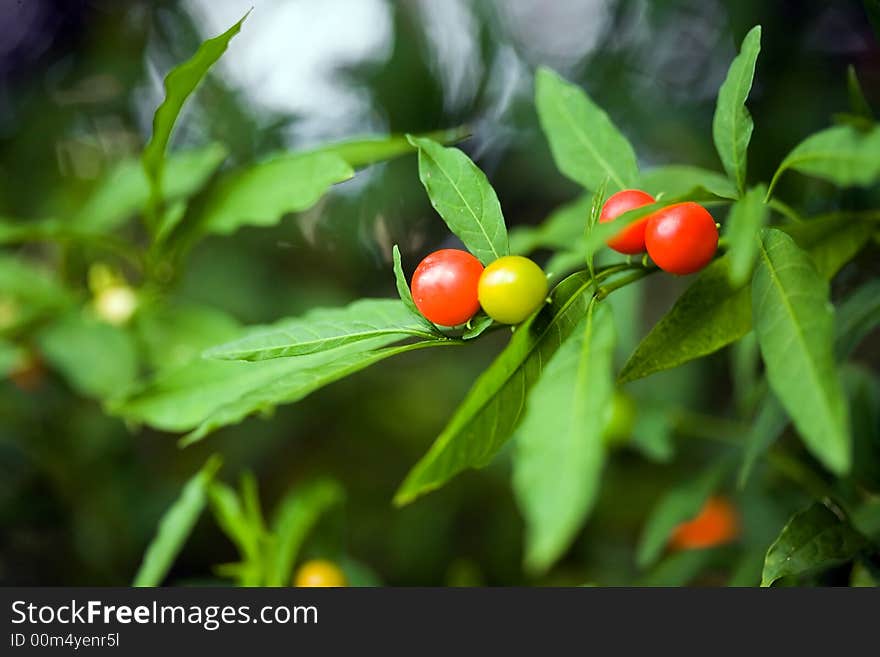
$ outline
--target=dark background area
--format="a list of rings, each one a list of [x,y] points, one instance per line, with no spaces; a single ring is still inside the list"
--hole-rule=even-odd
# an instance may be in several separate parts
[[[0,0],[0,217],[64,217],[114,162],[143,148],[166,72],[240,17],[252,3],[256,8],[214,72],[183,111],[172,147],[177,148],[219,140],[229,145],[232,163],[365,133],[423,131],[469,123],[474,137],[461,145],[488,174],[511,227],[537,223],[579,190],[556,172],[532,103],[532,72],[543,63],[582,85],[633,142],[642,167],[680,162],[721,170],[710,138],[715,95],[742,38],[753,24],[763,25],[763,45],[749,106],[756,123],[749,154],[750,178],[768,180],[785,154],[805,136],[830,124],[832,114],[847,110],[846,68],[854,65],[869,101],[880,107],[880,49],[860,1],[668,0],[474,1],[190,2]],[[416,353],[377,366],[263,418],[227,428],[194,448],[178,451],[174,436],[131,428],[102,414],[98,404],[77,398],[51,375],[36,392],[0,382],[0,582],[7,584],[123,584],[130,581],[158,519],[186,479],[214,450],[224,453],[228,480],[247,467],[257,474],[267,508],[295,482],[320,473],[336,477],[349,492],[344,521],[344,549],[392,584],[524,583],[520,553],[522,523],[513,503],[505,454],[484,472],[463,474],[443,489],[400,511],[389,505],[395,487],[441,429],[471,383],[504,342],[496,335],[488,348],[448,354]],[[364,296],[392,296],[391,245],[400,243],[407,272],[429,251],[453,243],[418,182],[415,159],[410,156],[361,172],[310,211],[270,229],[245,228],[233,238],[212,238],[198,247],[175,294],[184,300],[213,304],[246,323],[267,322],[320,305],[335,305]],[[633,548],[642,521],[657,495],[715,447],[677,434],[675,464],[653,462],[624,447],[608,465],[597,510],[568,556],[545,582],[617,584],[634,578]],[[722,417],[733,413],[727,352],[636,385],[638,398]],[[621,298],[621,355],[625,355],[685,285],[672,279],[652,281]],[[766,485],[742,493],[748,540],[766,541],[803,500],[775,493],[771,474],[763,473]],[[212,565],[234,559],[233,546],[205,519],[169,578],[178,583],[208,580]],[[791,175],[780,185],[779,196],[808,210],[826,209],[829,187]],[[861,358],[877,366],[877,340],[861,349]]]

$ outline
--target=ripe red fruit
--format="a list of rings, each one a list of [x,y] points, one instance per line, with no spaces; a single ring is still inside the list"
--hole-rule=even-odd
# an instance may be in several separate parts
[[[648,253],[657,266],[670,273],[681,275],[690,274],[700,270],[710,262],[717,248],[718,240],[718,233],[715,221],[709,212],[701,206],[692,202],[685,202],[669,206],[654,213],[649,217],[645,232],[645,242]]]
[[[414,302],[421,313],[430,321],[443,326],[456,326],[467,322],[480,308],[478,297],[478,283],[484,268],[477,258],[465,251],[454,249],[443,249],[430,254],[417,267],[413,275],[411,289]]]
[[[722,497],[712,497],[706,503],[698,515],[691,520],[680,524],[674,531],[670,539],[670,547],[680,550],[691,549],[701,549],[729,543],[736,539],[740,534],[740,525],[739,514],[731,502]]]
[[[612,221],[625,212],[654,203],[656,199],[641,190],[621,190],[608,198],[603,207],[599,219],[600,224]],[[645,229],[649,217],[645,217],[632,223],[606,242],[609,247],[621,253],[630,255],[645,252]]]

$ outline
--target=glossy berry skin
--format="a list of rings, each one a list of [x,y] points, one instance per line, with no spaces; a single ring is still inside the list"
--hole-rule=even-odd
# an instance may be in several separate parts
[[[492,319],[505,324],[518,324],[527,318],[545,302],[548,292],[548,284],[546,276],[540,267],[529,259],[521,256],[503,256],[487,266],[479,280],[479,302],[483,309]]]
[[[479,309],[479,304],[477,291],[479,278],[483,272],[483,266],[474,256],[465,251],[454,249],[443,249],[430,254],[420,263],[413,274],[411,288],[413,299],[418,309],[427,319],[436,324],[451,327],[466,323]]]
[[[729,543],[737,538],[740,533],[740,524],[739,515],[735,507],[726,499],[722,497],[712,497],[706,503],[696,518],[681,524],[674,531],[670,540],[670,548],[681,550],[709,548]]]
[[[658,211],[650,216],[645,230],[645,240],[648,253],[657,266],[667,272],[680,275],[686,275],[699,271],[710,262],[716,251],[718,242],[718,231],[714,219],[706,209],[692,201],[669,206]]]
[[[605,203],[600,214],[599,223],[605,223],[612,221],[623,213],[655,202],[654,197],[640,190],[622,190],[609,197]],[[609,247],[618,252],[629,255],[645,252],[645,229],[649,217],[645,217],[632,223],[606,242]]]
[[[337,565],[330,561],[324,560],[311,560],[303,564],[296,573],[294,580],[294,586],[299,587],[343,587],[347,586],[347,580],[344,573]]]

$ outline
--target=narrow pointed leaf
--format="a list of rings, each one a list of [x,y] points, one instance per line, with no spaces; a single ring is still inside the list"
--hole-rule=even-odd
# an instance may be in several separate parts
[[[735,199],[739,196],[735,184],[723,175],[714,171],[687,165],[666,165],[651,169],[642,173],[640,188],[656,197],[661,195],[675,197],[699,196],[703,197],[712,196],[723,199]]]
[[[720,562],[719,549],[701,549],[699,550],[687,550],[671,554],[658,563],[642,577],[636,581],[637,586],[648,587],[685,587],[714,562]]]
[[[433,333],[438,333],[433,324],[423,316],[416,306],[412,296],[410,288],[403,270],[400,251],[396,244],[392,248],[393,264],[393,269],[396,287],[400,299],[404,305],[415,318],[417,318],[423,328],[427,328]]]
[[[146,551],[141,564],[134,578],[132,585],[136,587],[150,587],[160,585],[166,576],[193,529],[207,502],[207,489],[221,465],[221,459],[217,456],[212,456],[198,473],[186,483],[179,497],[165,513],[161,520],[156,534]]]
[[[594,303],[586,319],[550,359],[543,374],[529,395],[523,420],[516,433],[513,480],[517,500],[526,522],[525,563],[530,570],[541,573],[554,563],[569,546],[586,519],[594,502],[603,463],[602,436],[610,409],[614,389],[612,370],[614,347],[614,327],[609,306]]]
[[[352,168],[339,155],[318,152],[310,154],[294,154],[280,155],[252,166],[230,172],[219,180],[201,213],[195,218],[196,224],[192,229],[203,233],[230,234],[243,226],[270,226],[279,222],[286,214],[308,210],[335,184],[350,179],[354,174]]]
[[[780,578],[803,575],[820,571],[851,561],[866,545],[865,538],[850,525],[822,504],[816,503],[807,509],[794,515],[785,526],[766,554],[760,586],[768,587]]]
[[[751,117],[745,105],[752,86],[756,62],[761,46],[761,26],[754,26],[744,38],[740,51],[731,64],[726,78],[719,91],[713,122],[713,138],[721,161],[730,179],[734,181],[740,193],[744,192],[746,184],[747,152],[754,125]]]
[[[494,320],[482,311],[480,311],[468,321],[467,326],[461,335],[461,340],[470,340],[478,337],[494,324]]]
[[[304,355],[332,349],[359,341],[382,337],[394,338],[398,340],[411,336],[433,339],[437,337],[402,301],[391,299],[362,299],[342,308],[321,308],[313,310],[300,317],[285,319],[268,326],[251,328],[241,338],[207,349],[205,357],[214,359],[256,361]]]
[[[293,569],[302,546],[310,533],[323,515],[344,501],[344,492],[338,483],[329,479],[321,479],[295,488],[285,495],[279,504],[271,525],[273,533],[277,541],[267,568],[267,586],[291,586]]]
[[[547,362],[569,335],[586,311],[592,288],[585,271],[571,276],[558,285],[551,294],[551,302],[517,328],[507,347],[477,380],[445,428],[429,450],[410,472],[395,496],[395,504],[407,504],[419,496],[437,488],[463,470],[486,466],[512,434],[522,414],[528,391],[540,376]]]
[[[547,68],[540,68],[537,72],[535,82],[535,100],[540,122],[557,166],[562,173],[588,190],[596,190],[607,178],[609,194],[634,185],[638,178],[638,168],[635,154],[632,147],[603,110],[594,103],[582,89],[562,79],[559,75]]]
[[[796,146],[786,157],[780,165],[773,177],[768,194],[772,193],[780,177],[789,169],[811,176],[823,179],[842,187],[860,186],[865,187],[872,185],[880,179],[880,125],[866,132],[847,125],[832,127],[812,135]]]
[[[95,232],[109,232],[137,214],[142,213],[150,198],[150,183],[140,162],[130,159],[121,162],[110,170],[100,181],[86,202],[63,227],[71,230]],[[198,149],[176,152],[168,156],[164,165],[165,172],[164,197],[169,202],[184,200],[202,188],[226,157],[227,151],[223,145],[214,143]]]
[[[767,229],[762,238],[759,261],[752,284],[752,302],[755,331],[766,368],[769,384],[792,420],[800,435],[813,454],[831,470],[839,474],[848,472],[851,461],[851,445],[846,404],[836,369],[833,350],[834,328],[834,314],[829,299],[829,285],[821,276],[807,254],[786,234],[774,229]]]
[[[246,391],[230,401],[214,407],[200,422],[197,427],[181,440],[181,445],[186,446],[198,441],[220,428],[238,423],[254,413],[270,410],[278,405],[297,402],[318,389],[351,375],[390,357],[419,349],[460,344],[458,341],[431,339],[401,346],[372,349],[363,349],[373,341],[362,341],[319,354],[332,354],[351,348],[361,349],[335,358],[324,365],[298,369],[291,367],[278,377]],[[276,359],[282,361],[299,361],[302,357],[295,359]]]
[[[747,284],[737,288],[730,283],[730,257],[724,256],[707,266],[662,319],[655,325],[629,358],[618,376],[618,381],[622,383],[634,380],[671,368],[712,353],[738,340],[751,329],[751,288]],[[828,220],[817,220],[786,228],[800,245],[808,249],[811,258],[823,277],[829,279],[864,246],[870,236],[870,227],[842,218],[835,217]]]
[[[756,462],[772,445],[780,436],[789,422],[788,416],[778,400],[772,393],[768,393],[765,397],[749,430],[746,435],[742,462],[738,476],[737,484],[740,489],[745,487]]]
[[[843,301],[836,314],[836,338],[835,343],[837,359],[844,360],[857,347],[862,340],[880,325],[880,280],[876,279],[863,285]]]
[[[183,441],[184,445],[197,441],[223,426],[234,424],[255,413],[272,409],[276,405],[296,402],[322,387],[361,370],[388,357],[425,347],[461,344],[450,340],[431,340],[395,347],[382,348],[396,338],[381,337],[349,344],[332,350],[297,357],[255,362],[197,360],[177,369],[161,372],[153,379],[132,393],[108,405],[110,412],[133,422],[143,423],[165,431],[192,431]]]
[[[258,586],[262,584],[263,563],[261,546],[265,538],[259,527],[253,525],[246,512],[238,495],[234,489],[220,482],[214,482],[209,486],[208,495],[211,509],[216,522],[225,535],[233,542],[241,555],[243,567],[234,574],[240,586]]]
[[[729,463],[725,458],[696,477],[686,480],[665,494],[652,510],[642,532],[637,549],[637,562],[640,567],[644,568],[655,562],[662,554],[675,528],[680,524],[696,517],[709,497],[717,490],[729,468]]]
[[[873,112],[865,96],[853,65],[849,65],[847,69],[847,84],[850,104],[850,108],[854,115],[873,121]]]
[[[750,278],[758,250],[758,234],[766,222],[769,208],[764,203],[766,190],[762,185],[751,189],[732,206],[726,225],[725,234],[729,244],[730,264],[729,273],[732,286],[738,287],[744,285]]]
[[[165,98],[154,114],[153,121],[153,133],[143,152],[142,159],[143,167],[152,188],[151,196],[155,199],[162,199],[163,173],[166,152],[175,123],[185,102],[210,69],[226,50],[230,40],[240,31],[242,24],[246,18],[247,14],[224,33],[202,43],[192,58],[174,68],[166,77],[164,82]]]
[[[485,175],[463,152],[456,148],[447,148],[429,139],[410,136],[410,142],[419,149],[419,175],[433,206],[451,230],[478,259],[485,265],[508,253],[508,237],[501,207],[495,192]]]
[[[406,135],[386,135],[381,136],[357,138],[318,147],[311,152],[331,153],[337,155],[347,162],[352,168],[359,168],[415,152],[418,148],[411,143]],[[464,126],[450,129],[415,135],[418,138],[424,138],[443,144],[453,144],[466,138],[470,132]]]

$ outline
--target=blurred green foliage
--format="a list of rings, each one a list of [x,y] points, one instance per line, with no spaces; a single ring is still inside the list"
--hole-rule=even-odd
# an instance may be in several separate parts
[[[500,333],[486,338],[484,350],[417,351],[377,365],[264,417],[221,430],[208,441],[180,451],[172,434],[127,426],[78,393],[120,392],[135,377],[134,363],[166,364],[191,357],[174,341],[182,335],[200,335],[206,346],[226,340],[239,323],[260,323],[364,297],[394,297],[391,246],[399,243],[407,272],[429,251],[452,242],[420,186],[414,155],[370,168],[310,209],[271,227],[245,227],[233,237],[211,236],[194,248],[183,266],[165,274],[174,284],[166,300],[135,320],[142,341],[134,347],[111,325],[100,344],[70,342],[76,327],[54,324],[23,352],[0,341],[0,372],[30,370],[29,381],[0,381],[0,582],[7,584],[124,584],[131,581],[159,520],[187,481],[215,451],[223,454],[225,481],[253,470],[267,508],[281,508],[288,491],[316,477],[332,477],[346,490],[338,530],[344,553],[391,584],[758,584],[762,566],[750,554],[765,552],[792,513],[806,507],[824,474],[794,472],[808,483],[804,491],[789,486],[777,470],[757,464],[746,488],[731,491],[743,515],[742,551],[735,546],[662,557],[662,548],[644,548],[660,560],[647,571],[637,565],[637,545],[659,495],[693,478],[693,470],[721,457],[750,431],[746,420],[762,393],[746,382],[758,365],[755,351],[722,352],[630,384],[626,392],[638,407],[629,436],[608,460],[590,521],[562,562],[538,580],[522,571],[523,520],[514,506],[508,450],[483,471],[465,473],[451,485],[400,510],[390,504],[396,487],[506,340]],[[457,28],[433,23],[411,3],[382,4],[393,19],[386,56],[331,71],[344,87],[369,96],[368,114],[387,132],[427,132],[467,122],[475,135],[464,147],[489,176],[510,226],[534,226],[582,191],[558,174],[537,123],[529,72],[546,63],[587,89],[633,143],[646,164],[689,164],[719,170],[710,137],[717,89],[748,27],[763,25],[763,45],[749,106],[756,123],[748,160],[755,179],[768,180],[790,148],[849,107],[846,67],[854,65],[869,105],[880,108],[880,48],[860,3],[654,0],[571,2],[597,20],[590,46],[559,53],[545,47],[561,23],[545,22],[550,35],[523,30],[497,3],[464,3],[473,19],[474,57],[481,65],[470,93],[455,103],[441,51],[431,47],[431,34]],[[132,213],[115,206],[140,173],[132,168],[150,134],[150,118],[161,97],[159,81],[172,65],[189,57],[205,37],[192,2],[38,2],[42,14],[12,31],[0,78],[0,213],[33,230],[54,230],[45,220],[65,221],[104,185],[104,203],[86,213],[104,226]],[[292,148],[375,130],[375,122],[343,135],[324,125],[318,134],[296,136],[304,116],[262,107],[222,67],[199,87],[178,125],[173,148],[204,155],[181,171],[212,176],[218,142],[227,149],[232,167]],[[85,302],[91,262],[106,262],[134,283],[141,273],[118,244],[95,240],[79,250],[39,243],[3,248],[0,271],[41,314]],[[618,327],[617,367],[686,287],[669,276],[609,297]],[[217,577],[213,566],[238,559],[235,547],[205,515],[171,570],[168,582],[205,582]],[[779,181],[777,195],[812,213],[864,207],[872,191],[837,192],[829,184],[789,173]],[[863,402],[855,418],[877,431],[876,395],[880,345],[875,334],[859,344],[852,384]],[[863,280],[879,273],[876,246],[842,271],[831,288],[834,299],[844,298]],[[42,317],[22,317],[0,297],[0,338],[15,337]],[[53,287],[39,271],[17,271],[13,255],[56,267],[74,297]],[[102,368],[113,368],[113,391],[92,389]],[[173,173],[173,157],[164,175],[184,199],[188,180]],[[790,429],[780,443],[812,464]],[[862,532],[877,534],[879,514],[864,513]],[[847,583],[851,572],[830,571],[819,583]],[[320,554],[325,548],[320,535],[305,543],[303,554]],[[865,472],[860,484],[877,493],[877,472]],[[174,324],[161,318],[168,308],[185,308]],[[256,3],[255,13],[277,11],[275,3]],[[91,321],[76,313],[66,323]],[[141,227],[124,228],[136,240]],[[86,354],[95,370],[80,367]]]

